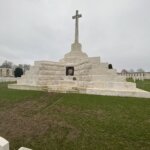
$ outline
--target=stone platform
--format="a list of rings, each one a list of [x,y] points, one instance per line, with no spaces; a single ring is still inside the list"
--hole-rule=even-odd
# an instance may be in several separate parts
[[[67,85],[57,85],[43,86],[39,86],[23,85],[13,84],[9,84],[8,87],[9,88],[13,89],[26,90],[44,91],[51,92],[68,93],[75,93],[88,94],[99,95],[112,96],[129,97],[133,97],[146,98],[150,98],[150,92],[145,91],[140,89],[134,88],[135,89],[121,90],[118,88],[117,90],[116,88],[112,89],[94,88],[91,88],[81,87],[70,85],[70,87],[67,83]]]
[[[36,61],[29,71],[19,79],[17,80],[17,84],[12,84],[8,85],[8,88],[15,89],[45,91],[52,92],[56,92],[69,93],[67,92],[80,93],[100,95],[120,96],[131,97],[139,97],[150,98],[150,93],[136,88],[136,83],[126,82],[125,77],[117,75],[116,69],[109,69],[109,63],[103,63],[100,61],[100,57],[89,57],[83,53],[80,49],[81,55],[78,50],[77,55],[74,55],[74,51],[72,54],[72,49],[69,55],[71,55],[71,59],[69,59],[68,55],[64,55],[66,56],[58,62],[46,61]],[[78,55],[79,55],[80,59],[78,61]]]

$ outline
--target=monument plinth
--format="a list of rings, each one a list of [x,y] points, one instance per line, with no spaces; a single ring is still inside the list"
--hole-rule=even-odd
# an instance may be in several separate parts
[[[82,61],[88,58],[88,55],[87,54],[82,52],[82,45],[79,43],[73,43],[71,46],[71,51],[69,53],[65,54],[64,59],[60,60],[63,62],[64,61],[65,62],[69,62],[73,63],[77,62]]]
[[[44,61],[36,61],[29,71],[18,80],[16,84],[12,84],[8,85],[9,88],[16,89],[36,90],[52,92],[61,92],[65,93],[70,92],[103,95],[125,96],[134,97],[141,97],[150,98],[150,93],[136,88],[136,84],[127,82],[125,78],[126,77],[118,76],[115,69],[109,69],[109,64],[100,62],[100,57],[88,57],[87,53],[82,52],[82,47],[79,41],[79,19],[83,16],[76,11],[76,15],[72,17],[75,21],[75,38],[74,42],[71,46],[71,51],[65,55],[63,59],[58,62]]]
[[[79,43],[73,43],[71,46],[71,52],[74,51],[82,52],[82,45]]]

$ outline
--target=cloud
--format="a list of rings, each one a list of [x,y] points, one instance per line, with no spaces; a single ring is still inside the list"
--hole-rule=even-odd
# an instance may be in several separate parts
[[[150,53],[150,28],[149,30],[150,22],[150,0],[92,0],[94,1],[88,0],[37,0],[0,0],[0,64],[6,59],[15,63],[32,63],[36,60],[52,60],[56,61],[60,59],[70,50],[71,44],[74,40],[74,21],[70,18],[75,14],[75,10],[78,9],[83,16],[80,20],[80,42],[82,43],[83,49],[89,56],[101,56],[102,61],[112,63],[117,70],[126,69],[134,68],[132,69],[142,68],[150,72],[150,63],[149,59]]]

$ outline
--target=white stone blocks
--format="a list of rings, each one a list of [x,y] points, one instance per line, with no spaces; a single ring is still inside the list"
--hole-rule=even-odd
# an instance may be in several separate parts
[[[96,82],[93,81],[88,83],[88,88],[92,88],[105,89],[111,89],[120,91],[121,90],[136,90],[136,84],[135,83],[125,82],[106,82],[108,81],[104,82],[100,81],[94,81]]]
[[[27,147],[22,147],[17,150],[31,150],[33,149],[25,148]]]
[[[100,57],[89,57],[89,61],[91,64],[95,64],[99,65],[100,63]]]
[[[9,142],[5,139],[2,137],[0,137],[0,150],[9,150]],[[17,150],[33,150],[31,149],[24,147],[22,147]]]
[[[108,89],[110,90],[103,89],[93,88],[89,88],[87,89],[86,90],[86,94],[101,95],[114,96],[129,97],[137,97],[146,98],[150,98],[150,92],[147,92],[142,90],[136,89],[138,90],[115,90],[111,89],[113,90]]]
[[[9,150],[9,142],[5,139],[1,137],[0,138],[0,150]]]

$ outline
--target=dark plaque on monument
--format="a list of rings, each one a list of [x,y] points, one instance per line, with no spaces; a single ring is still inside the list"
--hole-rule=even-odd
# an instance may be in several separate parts
[[[66,67],[66,76],[73,76],[74,74],[74,67],[70,66],[68,67]]]

